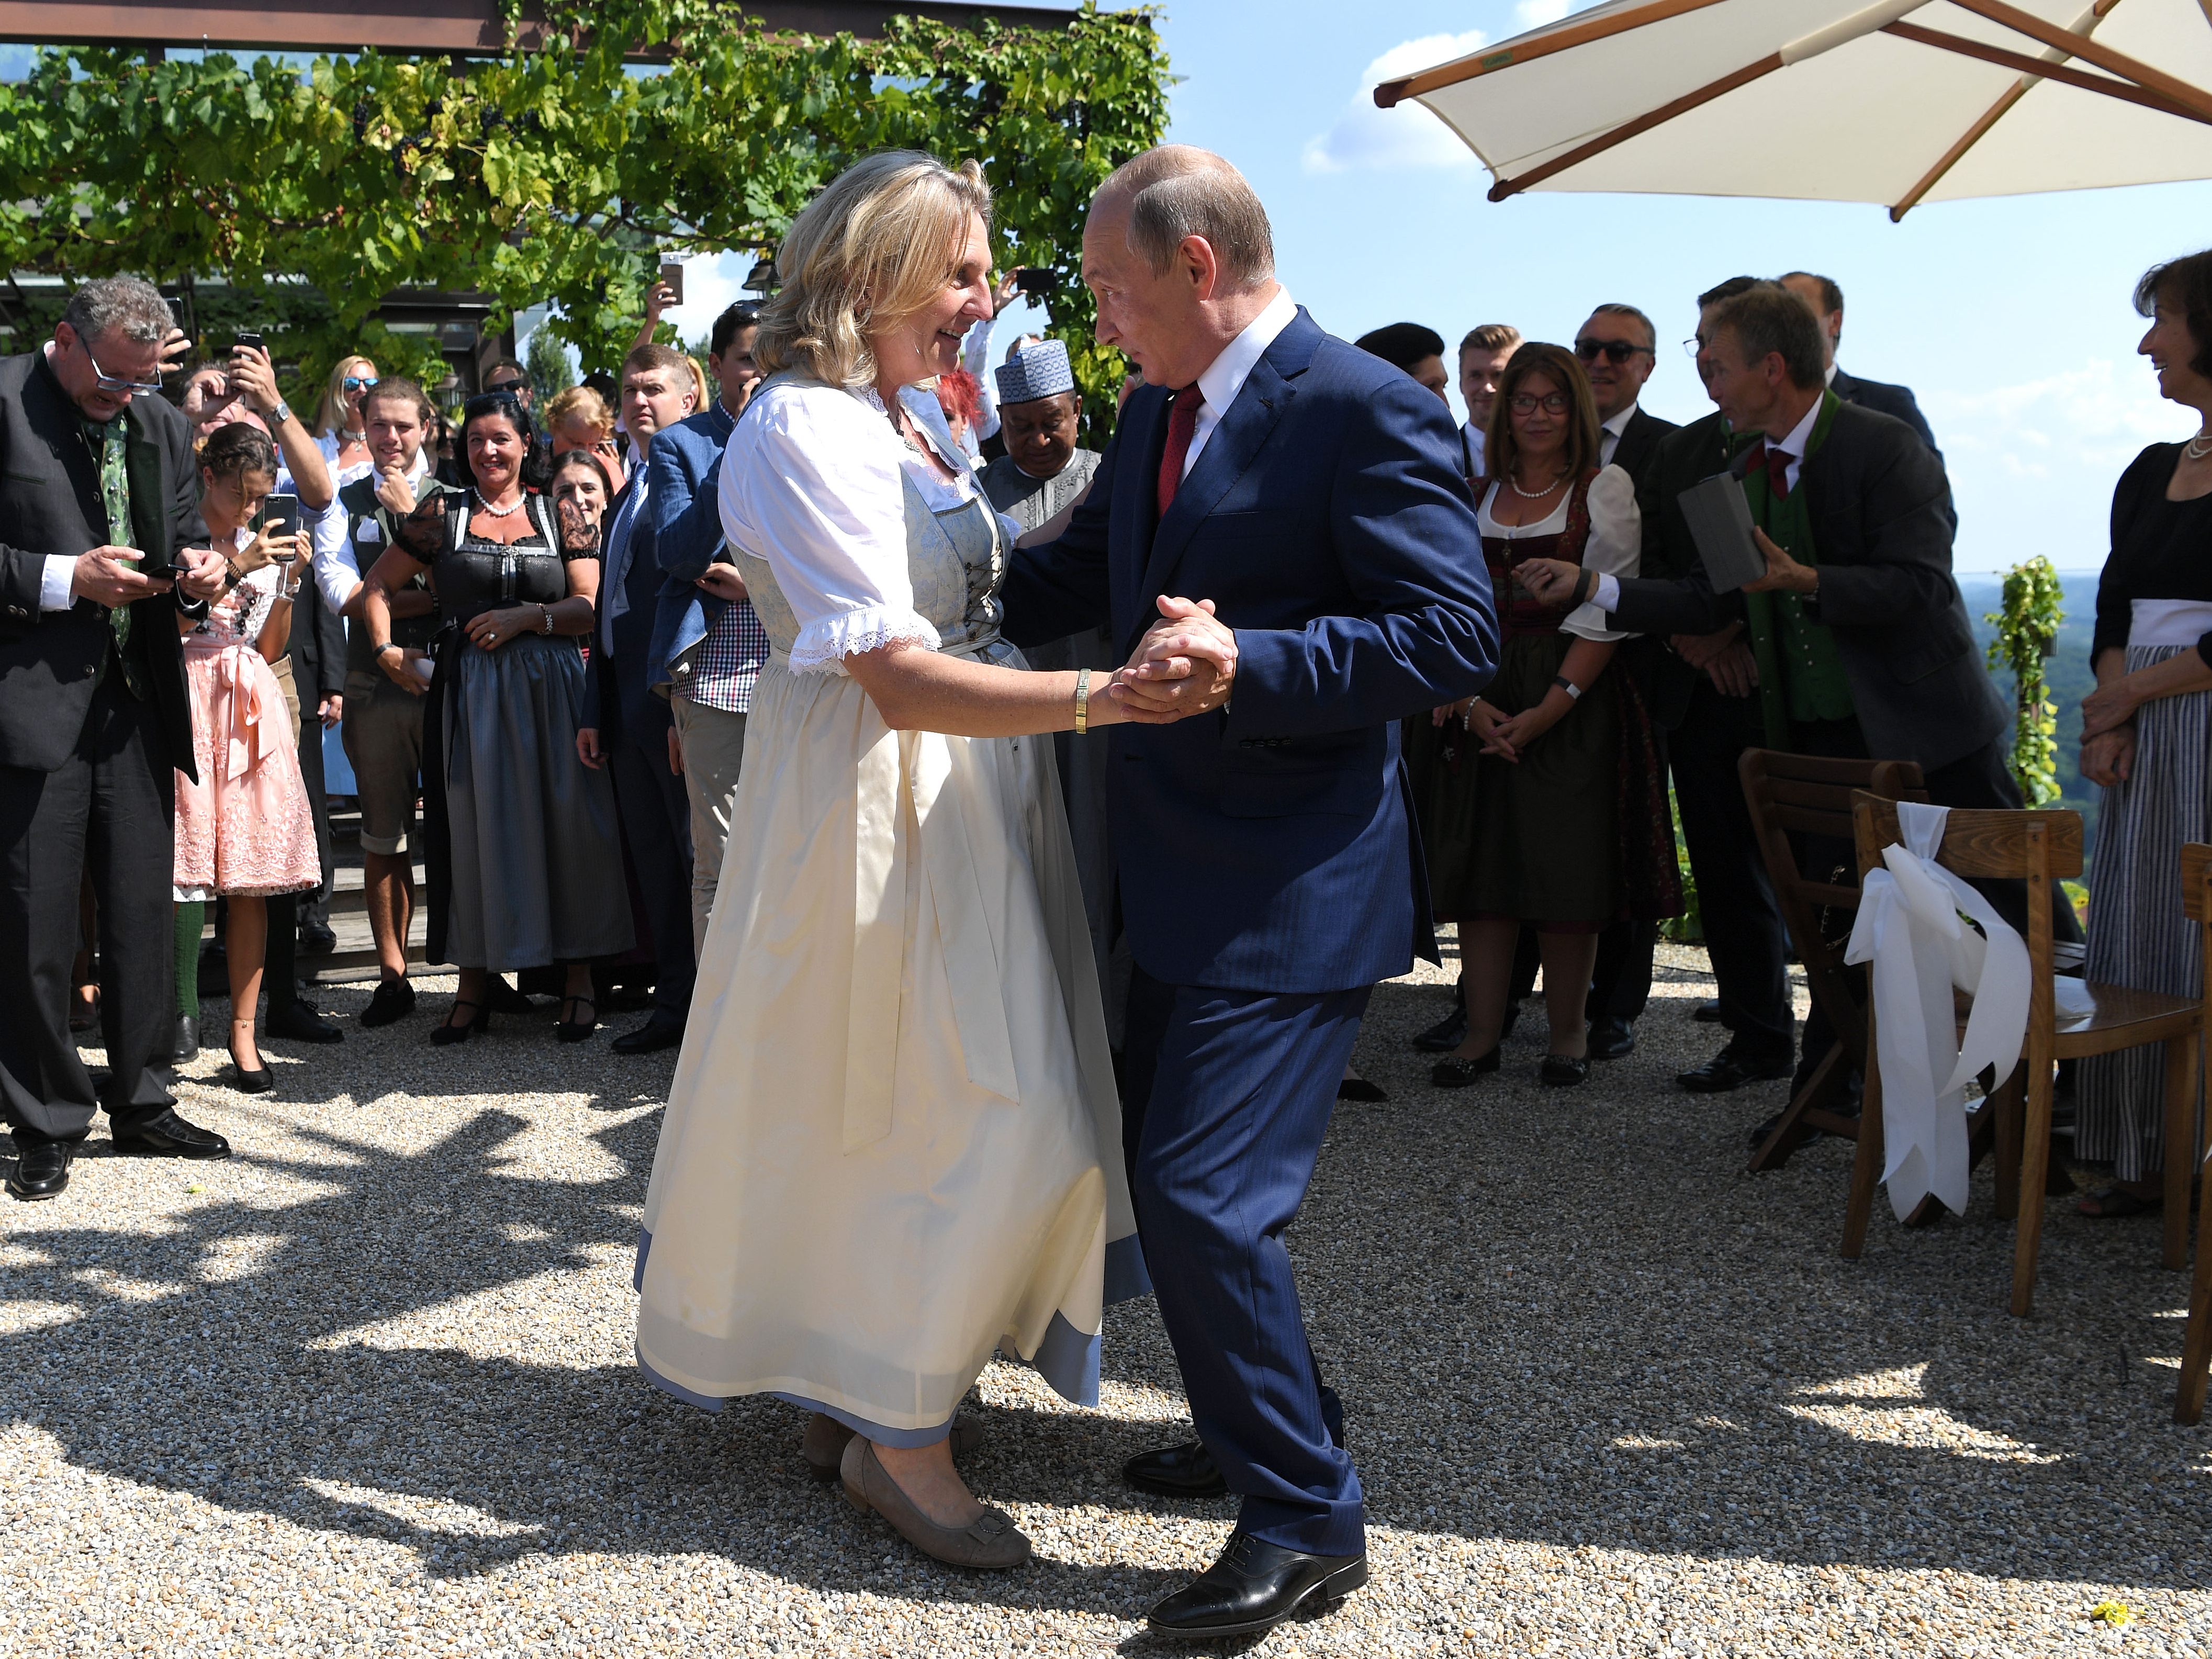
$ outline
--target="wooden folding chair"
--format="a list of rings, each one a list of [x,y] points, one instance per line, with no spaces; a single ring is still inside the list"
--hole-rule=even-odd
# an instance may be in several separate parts
[[[2196,1162],[2196,1066],[2205,1026],[2203,1001],[2101,984],[2088,984],[2093,1012],[2059,1029],[2053,1000],[2051,878],[2078,876],[2082,867],[2081,817],[2069,811],[1951,811],[1936,862],[1967,880],[2016,879],[2027,882],[2031,999],[2024,1056],[2026,1121],[2020,1139],[2017,1225],[2011,1311],[2024,1316],[2031,1309],[2050,1158],[2055,1062],[2154,1042],[2165,1044],[2166,1201],[2165,1262],[2171,1268],[2185,1266],[2189,1175]],[[1861,1253],[1883,1158],[1881,1092],[1872,1006],[1865,1016],[1866,1066],[1862,1118],[1842,1253],[1854,1258]],[[1860,878],[1881,862],[1882,848],[1901,842],[1896,803],[1862,791],[1852,804]],[[2009,1136],[2008,1111],[1997,1112],[2000,1147]]]
[[[1838,1035],[1838,1044],[1796,1091],[1775,1127],[1750,1158],[1752,1172],[1780,1168],[1812,1128],[1856,1139],[1858,1120],[1845,1114],[1850,1076],[1865,1066],[1864,1011],[1842,959],[1841,945],[1824,936],[1820,923],[1821,909],[1856,911],[1858,889],[1830,880],[1832,871],[1802,869],[1793,835],[1831,842],[1843,850],[1847,869],[1853,836],[1852,801],[1856,791],[1924,803],[1926,797],[1920,769],[1915,763],[1825,758],[1754,748],[1743,752],[1738,766],[1750,817],[1793,948],[1805,972],[1810,994]]]
[[[2200,1421],[2206,1399],[2208,1372],[2212,1370],[2212,1155],[2198,1164],[2199,1200],[2197,1238],[2180,1376],[2176,1395],[2175,1419],[2191,1425]],[[2184,904],[2186,914],[2197,926],[2204,976],[2203,981],[2207,1032],[2212,1030],[2212,846],[2190,842],[2181,849],[2181,869]],[[2170,1141],[2166,1153],[2169,1194],[2173,1189],[2169,1172],[2181,1164]],[[2174,1218],[2170,1212],[2167,1224],[2170,1243]],[[2172,1102],[2169,1097],[2168,1134],[2172,1133]]]

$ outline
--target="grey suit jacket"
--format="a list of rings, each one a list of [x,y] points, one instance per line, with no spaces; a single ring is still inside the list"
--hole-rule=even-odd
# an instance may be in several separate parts
[[[1931,770],[1981,749],[2008,726],[2011,715],[1982,662],[1952,570],[1948,480],[1934,453],[1902,422],[1845,401],[1837,409],[1827,441],[1803,464],[1798,486],[1807,495],[1820,574],[1818,599],[1807,604],[1807,615],[1832,629],[1869,751],[1877,759],[1910,759]],[[1701,565],[1680,580],[1624,580],[1613,623],[1620,629],[1663,635],[1711,632],[1741,611],[1738,595],[1713,593]]]
[[[0,765],[51,772],[61,767],[78,744],[112,635],[106,608],[81,599],[66,611],[40,612],[40,596],[46,555],[76,556],[110,541],[95,459],[82,429],[82,417],[39,351],[0,359]],[[157,394],[132,399],[126,456],[134,532],[148,573],[172,568],[181,546],[205,544],[188,424],[181,412]],[[172,591],[132,605],[133,631],[144,643],[151,671],[149,688],[170,766],[195,777],[191,719],[178,628],[179,597]]]

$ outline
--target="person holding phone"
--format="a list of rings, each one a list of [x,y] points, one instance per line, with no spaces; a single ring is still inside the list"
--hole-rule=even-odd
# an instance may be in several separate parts
[[[318,412],[313,438],[335,479],[370,461],[362,409],[367,392],[377,385],[380,376],[374,362],[358,355],[343,357],[333,368]]]
[[[200,907],[219,896],[228,900],[227,957],[231,998],[231,1086],[245,1093],[270,1093],[275,1084],[258,1052],[254,1032],[269,935],[269,899],[314,888],[322,867],[297,751],[299,726],[275,665],[285,660],[304,544],[295,519],[256,529],[252,525],[276,483],[276,447],[265,433],[240,421],[223,427],[204,443],[199,455],[202,516],[227,563],[223,590],[204,620],[179,619],[193,713],[195,775],[179,775],[173,879],[181,925],[197,955]],[[272,988],[272,1004],[289,1004],[293,994],[289,982]]]

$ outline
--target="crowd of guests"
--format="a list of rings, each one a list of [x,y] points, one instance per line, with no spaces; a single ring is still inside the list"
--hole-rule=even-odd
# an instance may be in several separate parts
[[[173,1007],[148,1041],[155,1065],[198,1052],[203,961],[228,983],[233,1087],[271,1088],[258,1036],[328,1043],[343,1033],[299,996],[299,957],[328,950],[332,863],[320,735],[335,726],[356,781],[365,904],[380,977],[361,1023],[384,1026],[415,1012],[407,940],[427,906],[429,958],[462,969],[433,1041],[455,1043],[556,994],[561,1040],[591,1037],[621,959],[652,989],[644,1019],[614,1047],[647,1053],[682,1041],[768,638],[724,540],[714,482],[725,445],[757,380],[756,307],[733,305],[714,323],[705,364],[650,338],[665,290],[619,372],[539,399],[522,363],[501,358],[458,412],[359,356],[335,365],[310,420],[289,407],[266,353],[248,343],[184,377],[171,544],[205,540],[221,557],[221,586],[203,607],[173,589],[191,761],[173,770]],[[1457,459],[1474,495],[1504,647],[1497,680],[1405,731],[1436,915],[1459,926],[1463,973],[1455,1008],[1416,1039],[1450,1089],[1489,1075],[1541,969],[1548,1085],[1573,1085],[1635,1048],[1661,921],[1680,912],[1677,824],[1719,994],[1696,1012],[1726,1030],[1717,1054],[1676,1080],[1705,1093],[1806,1073],[1834,1040],[1816,1016],[1799,1042],[1786,980],[1789,945],[1737,779],[1746,747],[1917,761],[1939,805],[2014,806],[2007,702],[1989,679],[1949,568],[1955,518],[1940,450],[1911,392],[1840,368],[1844,296],[1831,277],[1729,279],[1698,295],[1688,349],[1715,409],[1680,427],[1641,407],[1661,336],[1644,309],[1601,302],[1560,346],[1494,322],[1446,340],[1415,322],[1375,330],[1358,343],[1467,410]],[[2212,832],[2205,781],[2212,612],[2203,547],[2212,439],[2147,449],[2120,481],[2098,617],[2082,771],[2110,793],[2092,878],[2091,977],[2193,992],[2196,958],[2179,942],[2172,847]],[[1025,335],[996,356],[988,319],[974,325],[935,396],[985,495],[1029,546],[1059,536],[1098,470],[1066,347]],[[106,543],[140,548],[153,539],[117,516],[130,494],[129,409],[148,429],[178,343],[143,283],[88,284],[27,389],[44,393],[81,355],[92,397],[123,402],[105,426],[79,402],[97,473],[70,479]],[[2124,1215],[2158,1203],[2157,1057],[2144,1050],[2081,1067],[2080,1151],[2115,1168],[2090,1212]],[[1116,1041],[1130,967],[1119,945],[1104,749],[1057,738],[1094,951]],[[2164,394],[2212,416],[2212,255],[2154,270],[2136,294]],[[1741,478],[1771,568],[1741,593],[1713,592],[1676,497],[1727,467]],[[69,1030],[112,1021],[117,954],[95,859],[78,860]],[[1115,643],[1103,629],[1030,649],[1034,667],[1112,669]],[[155,360],[134,401],[88,343],[137,353],[150,329]]]
[[[1689,349],[1715,410],[1680,428],[1638,405],[1659,351],[1657,328],[1636,306],[1600,303],[1564,347],[1531,342],[1504,323],[1471,329],[1458,346],[1462,464],[1475,495],[1504,644],[1499,674],[1482,695],[1410,724],[1406,734],[1437,912],[1459,923],[1463,970],[1457,1007],[1414,1041],[1439,1055],[1432,1081],[1455,1089],[1491,1073],[1540,963],[1549,1035],[1541,1080],[1569,1086],[1632,1049],[1650,990],[1657,921],[1680,910],[1668,775],[1719,994],[1696,1012],[1729,1033],[1717,1054],[1675,1079],[1697,1093],[1809,1074],[1836,1041],[1816,1009],[1797,1044],[1785,969],[1790,946],[1738,778],[1746,748],[1917,762],[1936,805],[2006,808],[2021,805],[2008,765],[2012,710],[1990,678],[1950,570],[1955,515],[1941,453],[1910,389],[1853,376],[1838,365],[1844,297],[1832,278],[1798,270],[1771,281],[1739,276],[1700,295]],[[2093,646],[2098,689],[2083,704],[2082,771],[2107,792],[2091,871],[2087,970],[2091,980],[2195,996],[2200,968],[2179,904],[2178,848],[2212,830],[2212,252],[2154,268],[2135,293],[2162,394],[2197,411],[2207,429],[2191,443],[2148,447],[2119,481]],[[2127,1215],[2157,1207],[2160,1188],[2160,1053],[2147,1048],[2081,1063],[2076,1154],[2112,1166],[2113,1184],[2081,1200],[2085,1214]],[[1678,499],[1686,489],[1726,469],[1741,480],[1769,569],[1740,592],[1714,592]],[[1452,378],[1441,335],[1407,322],[1376,330],[1358,342],[1443,398]],[[2022,927],[2027,897],[2015,886],[1991,896]],[[2072,907],[2056,898],[2058,937],[2081,939]]]

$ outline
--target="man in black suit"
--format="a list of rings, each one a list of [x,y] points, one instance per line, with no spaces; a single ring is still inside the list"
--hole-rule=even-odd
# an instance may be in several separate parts
[[[1675,425],[1640,409],[1640,392],[1656,367],[1656,329],[1648,315],[1630,304],[1601,303],[1576,334],[1573,349],[1589,379],[1601,424],[1600,464],[1620,465],[1642,491],[1663,437],[1677,429]],[[1636,1047],[1634,1024],[1648,1004],[1658,925],[1644,920],[1622,920],[1611,925],[1601,933],[1587,1006],[1589,1056],[1601,1060],[1624,1057]],[[1619,659],[1650,702],[1662,653],[1656,641],[1638,638],[1622,642]],[[1523,949],[1533,946],[1533,930],[1523,928]]]
[[[1904,422],[1942,459],[1935,437],[1911,390],[1905,386],[1859,379],[1840,369],[1837,361],[1844,319],[1844,296],[1839,286],[1830,277],[1795,270],[1780,278],[1780,283],[1812,308],[1820,324],[1823,349],[1824,374],[1829,388],[1840,398]]]
[[[1951,571],[1953,526],[1947,481],[1937,455],[1905,422],[1844,401],[1826,385],[1820,328],[1811,311],[1778,284],[1760,283],[1716,307],[1701,356],[1710,390],[1739,447],[1734,466],[1743,483],[1769,572],[1736,595],[1714,593],[1700,566],[1675,581],[1595,576],[1589,598],[1620,628],[1650,633],[1711,632],[1740,610],[1757,665],[1759,733],[1765,746],[1830,756],[1911,760],[1920,764],[1931,800],[1950,807],[2018,808],[2021,799],[2005,758],[2011,712],[1988,675]],[[1585,573],[1548,561],[1524,580],[1547,599],[1572,596]],[[1805,1030],[1805,1066],[1818,1062],[1833,1039],[1814,1019]],[[2022,896],[1991,894],[2017,926],[2025,923]]]
[[[43,349],[0,362],[0,1097],[19,1155],[7,1188],[18,1199],[52,1198],[65,1188],[73,1152],[103,1106],[118,1151],[198,1158],[228,1157],[228,1142],[182,1120],[155,1067],[173,1042],[172,909],[173,770],[194,769],[191,717],[179,633],[179,614],[200,612],[223,582],[223,557],[186,543],[203,538],[187,422],[159,393],[160,352],[172,320],[158,289],[138,278],[108,277],[82,285]],[[98,1094],[68,1030],[68,973],[77,943],[80,875],[88,867],[97,899],[103,981],[101,1018],[111,1071]]]
[[[634,348],[624,360],[621,392],[623,418],[640,459],[609,514],[599,621],[578,749],[585,765],[611,767],[623,834],[642,896],[656,960],[653,1004],[647,1022],[612,1042],[617,1053],[645,1053],[673,1047],[682,1042],[696,971],[690,904],[692,871],[690,803],[684,780],[672,767],[673,718],[668,699],[651,689],[662,676],[650,650],[660,584],[647,458],[655,434],[690,416],[696,392],[686,359],[672,347],[647,343]]]

